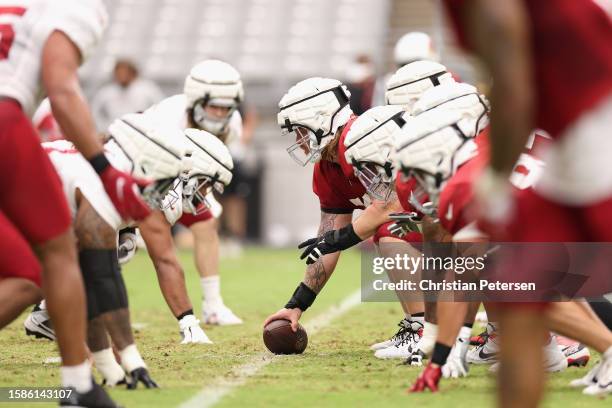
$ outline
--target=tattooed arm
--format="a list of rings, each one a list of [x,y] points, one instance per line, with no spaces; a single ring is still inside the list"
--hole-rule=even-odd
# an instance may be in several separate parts
[[[335,268],[341,252],[336,252],[324,256],[318,260],[313,264],[309,265],[306,270],[304,279],[304,283],[317,294],[321,291],[323,287],[333,272]],[[321,220],[317,236],[321,236],[328,231],[342,228],[350,223],[352,218],[352,214],[336,214],[321,212]]]
[[[316,294],[320,292],[333,272],[335,268],[341,252],[335,252],[322,257],[312,264],[307,267],[302,284],[307,286],[310,290]],[[318,234],[320,236],[328,231],[341,228],[349,224],[352,218],[352,214],[336,214],[321,212],[321,219]],[[303,311],[298,307],[292,308],[283,308],[268,317],[264,322],[264,326],[272,321],[281,319],[290,320],[293,331],[297,330],[298,321],[301,316]]]

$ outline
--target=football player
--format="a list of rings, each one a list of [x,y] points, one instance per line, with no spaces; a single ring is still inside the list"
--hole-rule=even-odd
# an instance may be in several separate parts
[[[319,235],[349,225],[354,209],[364,209],[370,200],[366,190],[354,174],[348,177],[344,174],[341,165],[344,159],[341,149],[345,138],[356,118],[349,106],[350,93],[340,81],[328,78],[312,77],[299,82],[288,90],[279,103],[279,111],[277,119],[283,135],[294,142],[287,150],[291,157],[300,165],[314,164],[313,175],[313,191],[319,200],[321,211]],[[283,319],[289,320],[294,331],[303,312],[309,308],[335,269],[340,253],[336,252],[321,257],[307,267],[304,278],[284,308],[271,315],[265,320],[264,325],[274,320]],[[351,242],[361,239],[351,230],[344,230],[348,233],[347,241]]]
[[[611,242],[612,238],[610,228],[612,209],[612,182],[609,158],[612,146],[608,136],[612,113],[612,22],[604,10],[592,0],[558,0],[552,9],[542,2],[530,0],[515,0],[500,2],[492,0],[444,0],[460,43],[482,60],[494,80],[491,97],[493,110],[491,134],[491,161],[482,174],[475,194],[482,216],[482,222],[509,232],[509,240],[531,242]],[[502,350],[502,367],[500,389],[501,402],[507,406],[535,406],[540,399],[544,382],[540,370],[542,357],[539,348],[521,334],[527,329],[538,337],[545,329],[543,322],[545,304],[511,304],[502,309],[502,329],[507,337]],[[508,185],[508,177],[530,132],[535,126],[546,131],[555,139],[545,159],[546,167],[535,187],[514,201]],[[585,393],[606,393],[612,391],[612,348],[604,353],[604,361]]]
[[[157,209],[145,220],[137,224],[155,268],[163,295],[171,311],[178,321],[182,344],[198,343],[203,344],[212,343],[200,326],[200,321],[195,317],[185,284],[184,273],[177,256],[170,229],[173,224],[185,214],[196,216],[204,211],[209,210],[210,204],[202,193],[209,194],[213,188],[220,192],[230,183],[232,176],[232,159],[226,146],[216,137],[205,131],[194,129],[179,130],[175,127],[168,127],[155,122],[150,116],[142,115],[144,123],[152,123],[179,141],[184,140],[190,153],[191,171],[172,181],[173,188],[164,199],[163,210]],[[44,305],[39,305],[28,318],[25,323],[27,333],[49,338],[53,335],[53,329]],[[128,262],[136,251],[134,228],[124,228],[119,234],[118,254],[121,265]],[[110,384],[118,375],[104,376]],[[84,180],[91,184],[92,180]],[[120,372],[115,368],[114,373]]]
[[[101,183],[91,168],[70,142],[57,141],[42,144],[60,177],[70,207],[79,250],[79,260],[85,284],[88,314],[88,345],[97,368],[103,376],[106,385],[112,386],[129,382],[129,388],[135,388],[140,381],[148,388],[158,387],[150,377],[145,364],[135,344],[131,329],[127,293],[117,258],[117,232],[124,223],[112,204]],[[189,170],[184,159],[186,147],[181,134],[177,135],[145,119],[143,115],[129,114],[114,122],[109,128],[110,139],[105,145],[106,155],[116,168],[155,181],[142,192],[152,208],[160,208],[162,200],[173,185],[174,179],[185,170]],[[24,323],[27,332],[51,337],[55,334],[42,315],[46,315],[44,308],[29,315]],[[121,359],[121,366],[117,363],[107,335],[109,335]],[[43,319],[38,325],[36,319]]]
[[[242,134],[242,120],[238,108],[243,99],[244,93],[240,75],[230,64],[217,60],[206,60],[194,65],[185,81],[183,94],[171,96],[150,108],[144,113],[179,129],[193,128],[201,129],[213,134],[227,144],[240,139]],[[202,311],[205,324],[222,325],[242,324],[242,320],[238,317],[224,304],[220,290],[219,263],[219,238],[215,219],[220,216],[222,208],[211,193],[206,199],[212,206],[196,214],[185,213],[177,222],[186,227],[193,233],[195,246],[195,262],[200,278],[203,295]],[[163,291],[165,282],[159,281]]]
[[[29,119],[38,103],[46,93],[64,134],[89,161],[100,177],[111,200],[124,219],[144,219],[150,212],[138,193],[138,187],[146,184],[112,167],[104,154],[102,144],[97,138],[89,109],[81,94],[77,70],[99,41],[106,25],[107,15],[102,0],[63,0],[52,2],[41,0],[1,0],[0,13],[3,20],[0,53],[0,164],[3,194],[0,203],[0,230],[5,242],[0,255],[1,274],[0,289],[0,327],[7,325],[29,304],[38,300],[41,270],[34,253],[38,255],[44,275],[44,289],[49,310],[54,319],[62,362],[61,374],[62,384],[75,390],[67,404],[115,406],[104,391],[93,382],[85,345],[85,303],[69,211],[58,179]],[[35,202],[40,196],[45,197],[45,206],[26,206],[22,203]]]
[[[452,236],[453,242],[485,242],[489,238],[477,228],[471,207],[473,202],[474,183],[488,160],[488,145],[486,120],[465,120],[470,117],[456,115],[462,111],[448,109],[458,100],[450,86],[442,86],[426,93],[413,110],[415,116],[396,136],[397,157],[401,168],[414,176],[438,205],[441,229]],[[467,303],[438,302],[438,316],[440,327],[430,363],[412,387],[411,391],[436,390],[440,376],[455,377],[466,375],[465,352],[458,352],[469,340],[469,331],[462,333],[463,314],[469,315]],[[548,312],[547,323],[548,327],[566,335],[572,332],[572,336],[602,352],[608,348],[612,339],[610,332],[600,323],[585,315],[576,302],[559,302]],[[543,167],[542,162],[529,155],[523,154],[516,165],[510,181],[519,189],[529,188],[536,180]],[[567,367],[567,360],[558,348],[554,338],[550,338],[545,348],[545,366],[548,371],[558,371]],[[464,95],[480,100],[475,90]]]

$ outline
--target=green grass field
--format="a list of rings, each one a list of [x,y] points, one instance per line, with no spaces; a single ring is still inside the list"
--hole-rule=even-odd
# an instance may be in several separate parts
[[[243,326],[225,327],[207,327],[206,331],[215,345],[180,345],[177,322],[170,313],[160,293],[153,268],[145,253],[139,253],[123,272],[128,286],[133,324],[137,322],[136,340],[153,377],[162,389],[129,391],[122,389],[113,389],[110,394],[126,407],[175,407],[188,400],[204,387],[235,378],[235,368],[258,359],[266,351],[261,339],[261,324],[265,317],[283,305],[301,278],[304,269],[293,250],[253,249],[246,250],[240,259],[222,260],[222,288],[225,301],[245,322]],[[494,407],[494,380],[483,367],[471,367],[470,378],[444,381],[439,395],[407,395],[405,390],[418,374],[419,369],[401,365],[396,361],[383,361],[375,359],[368,346],[391,335],[400,316],[399,305],[391,303],[370,303],[358,305],[310,338],[306,352],[299,356],[274,357],[271,362],[226,395],[215,405],[222,407],[302,407],[306,406],[327,407],[417,406],[422,407]],[[57,356],[54,343],[26,337],[21,325],[25,315],[0,333],[0,387],[21,386],[56,386],[59,382],[58,363],[44,364],[46,358]],[[307,331],[309,320],[321,315],[333,305],[340,302],[359,288],[359,256],[355,251],[344,254],[335,274],[315,304],[302,319]],[[594,399],[566,386],[569,380],[584,375],[584,369],[571,369],[552,376],[544,407],[610,407],[611,399]],[[200,310],[200,286],[190,253],[181,253],[191,298],[199,316]],[[30,403],[34,407],[54,406],[52,404]],[[11,406],[23,407],[28,404],[20,403]],[[0,403],[0,407],[12,405]]]

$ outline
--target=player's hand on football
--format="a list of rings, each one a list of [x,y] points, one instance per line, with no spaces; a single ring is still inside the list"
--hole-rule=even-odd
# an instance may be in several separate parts
[[[287,320],[291,322],[291,327],[294,332],[296,332],[298,328],[298,323],[300,318],[302,314],[302,310],[298,308],[288,309],[284,308],[269,316],[264,322],[264,327],[268,325],[271,322],[275,320]]]
[[[143,384],[145,388],[160,388],[157,384],[150,376],[146,368],[142,367],[130,371],[131,382],[127,386],[128,389],[132,390],[137,388],[139,382]]]
[[[151,210],[143,200],[139,188],[143,188],[150,184],[150,181],[139,179],[125,172],[120,171],[112,166],[102,154],[95,157],[91,162],[95,169],[98,173],[108,195],[121,217],[125,220],[132,220],[139,221],[144,219],[150,214]]]
[[[118,247],[118,256],[119,264],[123,265],[131,260],[137,251],[137,237],[134,229],[129,229],[121,230],[119,234]]]
[[[339,250],[334,239],[335,230],[331,230],[319,237],[309,239],[299,244],[297,249],[301,249],[305,248],[300,257],[301,260],[306,259],[306,264],[309,265],[314,263],[324,255],[339,251]]]
[[[181,344],[212,344],[212,342],[205,333],[199,324],[201,322],[193,315],[188,315],[179,320],[179,325],[180,331],[182,338]]]
[[[415,382],[409,390],[410,393],[419,392],[423,392],[428,389],[434,392],[438,392],[438,386],[440,379],[442,375],[441,369],[439,366],[429,363],[418,377]]]

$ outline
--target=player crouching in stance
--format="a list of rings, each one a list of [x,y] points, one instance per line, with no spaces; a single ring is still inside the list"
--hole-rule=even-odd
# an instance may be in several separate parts
[[[96,366],[109,386],[128,383],[128,388],[136,388],[138,382],[151,389],[158,386],[149,376],[146,365],[136,347],[131,329],[127,294],[117,257],[117,231],[125,225],[106,193],[102,184],[86,161],[68,141],[57,141],[42,144],[62,180],[65,195],[70,207],[78,243],[79,261],[85,285],[88,316],[88,329],[87,342]],[[139,177],[150,179],[154,182],[144,189],[143,195],[149,206],[154,209],[158,208],[178,175],[186,170],[185,145],[180,137],[137,114],[129,114],[114,122],[109,128],[110,138],[104,147],[110,162],[117,168]],[[50,325],[36,325],[44,311],[37,311],[30,315],[24,323],[27,331],[50,337],[54,335]],[[120,356],[121,365],[117,364],[108,335]]]
[[[200,129],[214,135],[227,145],[242,138],[242,120],[238,108],[244,97],[243,85],[238,71],[227,63],[217,60],[205,60],[195,65],[185,80],[183,94],[171,96],[150,108],[144,113],[170,126],[183,130],[189,128]],[[239,325],[243,321],[225,305],[221,295],[219,268],[219,239],[216,220],[221,214],[222,208],[211,193],[205,198],[210,205],[198,213],[186,213],[175,221],[186,227],[193,233],[195,262],[200,278],[203,296],[202,309],[202,318],[205,324],[220,325]],[[161,289],[164,293],[170,289],[163,287],[167,283],[160,280]]]
[[[427,92],[415,106],[414,116],[396,136],[396,151],[398,163],[403,172],[414,176],[426,190],[439,210],[441,230],[452,236],[453,242],[483,243],[488,241],[488,236],[476,228],[473,207],[474,182],[488,163],[488,135],[485,102],[482,116],[475,121],[472,115],[465,115],[466,104],[458,104],[457,91],[468,86],[460,83],[453,89],[449,86],[440,87]],[[463,334],[462,322],[472,322],[474,316],[469,312],[468,303],[438,302],[439,330],[430,363],[416,381],[410,391],[419,392],[428,389],[436,392],[441,376],[456,377],[465,375],[467,371],[465,352],[459,351],[468,344],[469,332]],[[604,361],[593,369],[582,381],[592,383],[592,377],[604,370],[604,376],[610,370],[612,335],[601,323],[595,320],[576,302],[557,302],[546,311],[545,319],[549,329],[582,342],[604,354]],[[517,189],[526,189],[531,187],[542,167],[542,162],[524,153],[520,158],[510,180]],[[567,367],[567,361],[551,337],[544,348],[545,368],[549,371],[558,371]],[[462,98],[482,101],[474,88],[472,92],[466,92]]]
[[[314,77],[303,80],[295,85],[284,95],[279,103],[278,123],[284,135],[296,141],[287,151],[302,167],[309,163],[314,163],[313,176],[313,190],[319,199],[321,211],[319,234],[346,226],[351,222],[352,214],[355,209],[364,209],[369,198],[364,187],[354,175],[346,177],[340,164],[345,160],[340,149],[352,124],[356,118],[349,106],[350,93],[342,83],[334,79]],[[265,324],[273,320],[284,319],[291,321],[292,329],[296,331],[299,318],[303,312],[309,308],[335,269],[340,253],[336,252],[322,257],[315,262],[307,266],[304,279],[297,287],[294,294],[285,307],[267,318]],[[348,240],[355,239],[354,234]]]

